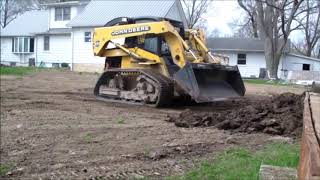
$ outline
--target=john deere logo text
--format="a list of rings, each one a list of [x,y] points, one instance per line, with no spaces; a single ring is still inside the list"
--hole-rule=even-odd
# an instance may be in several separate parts
[[[125,34],[140,32],[148,31],[150,30],[150,26],[139,26],[141,27],[136,27],[124,29],[118,30],[112,32],[111,35],[114,36]]]

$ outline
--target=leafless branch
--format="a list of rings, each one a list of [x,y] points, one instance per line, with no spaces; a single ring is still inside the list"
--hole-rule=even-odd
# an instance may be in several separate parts
[[[187,19],[189,28],[193,28],[200,21],[202,16],[206,11],[212,0],[182,0],[182,2],[185,12],[187,15]]]

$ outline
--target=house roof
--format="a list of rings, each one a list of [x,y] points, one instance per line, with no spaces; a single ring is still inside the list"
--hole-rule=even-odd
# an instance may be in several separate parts
[[[42,10],[35,10],[33,11],[28,11],[19,16],[5,27],[4,29],[1,29],[1,36],[31,36],[36,33],[44,32],[48,30],[48,18],[49,14],[48,11]]]
[[[79,5],[87,4],[91,1],[89,0],[76,0],[74,1],[57,2],[53,2],[44,4],[41,4],[41,5],[49,7],[53,7],[51,6],[55,7],[64,6]]]
[[[71,34],[71,28],[52,28],[44,32],[37,33],[35,34],[42,35],[52,35],[67,34]]]
[[[213,51],[232,51],[251,52],[263,52],[264,50],[264,41],[260,39],[250,38],[208,38],[207,41],[207,46]],[[284,52],[289,52],[290,50],[290,41],[289,39],[284,49]]]
[[[79,15],[69,22],[68,26],[75,27],[90,27],[103,26],[109,21],[117,17],[130,17],[149,16],[166,17],[170,10],[175,4],[175,0],[152,0],[148,1],[144,0],[136,0],[132,1],[124,0],[119,1],[109,0],[92,0],[86,7],[84,11]],[[175,20],[181,20],[178,16]]]
[[[297,57],[309,60],[320,61],[320,59],[314,57],[310,57],[298,54],[293,53],[289,53],[286,55],[291,56]]]

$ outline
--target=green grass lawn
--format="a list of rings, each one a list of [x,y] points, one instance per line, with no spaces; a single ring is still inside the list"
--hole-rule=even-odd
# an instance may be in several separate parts
[[[16,75],[21,76],[29,74],[34,72],[39,71],[44,68],[28,67],[0,67],[0,75]]]
[[[11,162],[10,164],[0,164],[0,177],[3,176],[5,176],[10,170],[14,168],[14,166]]]
[[[275,85],[283,85],[281,86],[293,85],[283,80],[274,80],[258,79],[243,79],[244,82],[254,84],[260,84]]]
[[[169,179],[180,179],[187,180],[210,179],[224,180],[243,179],[247,180],[254,179],[254,180],[258,179],[258,175],[260,166],[262,164],[287,167],[297,167],[299,160],[299,147],[298,143],[294,144],[274,143],[275,144],[270,144],[264,147],[264,149],[256,152],[252,152],[246,149],[242,148],[236,148],[230,149],[224,152],[219,154],[209,161],[203,162],[199,168],[192,170],[181,176],[177,176],[168,178]]]

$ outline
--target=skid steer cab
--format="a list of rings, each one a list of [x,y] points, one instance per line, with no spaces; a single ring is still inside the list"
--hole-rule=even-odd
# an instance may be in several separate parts
[[[104,101],[121,102],[133,104],[144,104],[157,107],[170,105],[173,99],[189,97],[196,102],[210,102],[233,97],[242,96],[245,94],[245,88],[237,66],[231,66],[227,65],[228,59],[226,56],[218,55],[213,55],[206,46],[204,34],[201,30],[185,29],[183,23],[170,19],[154,17],[144,17],[134,18],[120,17],[110,21],[103,27],[94,29],[93,46],[94,56],[105,57],[105,70],[99,79],[94,89],[94,93],[97,98]]]

